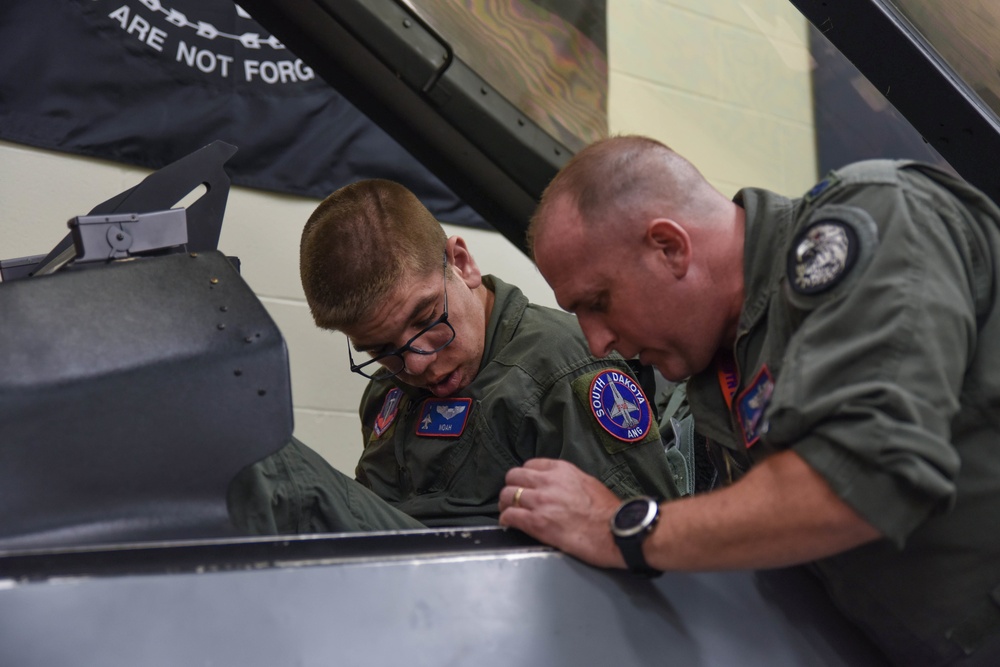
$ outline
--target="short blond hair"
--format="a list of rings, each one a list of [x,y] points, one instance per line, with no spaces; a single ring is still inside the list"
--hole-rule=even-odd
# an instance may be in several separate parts
[[[317,327],[329,329],[342,329],[363,321],[374,307],[384,301],[407,276],[423,276],[442,266],[447,237],[441,225],[413,193],[400,184],[385,179],[368,179],[343,187],[329,196],[316,208],[303,229],[300,247],[300,274],[307,302]]]

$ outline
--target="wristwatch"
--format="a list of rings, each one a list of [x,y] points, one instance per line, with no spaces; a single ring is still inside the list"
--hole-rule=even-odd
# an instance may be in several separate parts
[[[648,565],[643,554],[642,547],[647,536],[651,533],[659,518],[659,506],[656,500],[647,496],[640,496],[624,501],[611,519],[610,528],[616,544],[621,552],[628,568],[632,573],[648,577],[659,576],[662,572]]]

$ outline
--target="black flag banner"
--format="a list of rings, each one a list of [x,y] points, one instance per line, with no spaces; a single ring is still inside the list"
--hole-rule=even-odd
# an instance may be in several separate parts
[[[396,142],[338,94],[231,0],[3,0],[0,4],[0,139],[49,149],[157,169],[219,138],[240,148],[226,165],[234,184],[265,190],[321,198],[343,185],[365,177],[389,178],[406,184],[441,221],[484,227],[482,219]]]

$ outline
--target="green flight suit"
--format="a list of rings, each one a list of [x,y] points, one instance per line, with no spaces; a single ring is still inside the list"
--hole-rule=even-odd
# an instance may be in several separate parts
[[[886,537],[813,564],[837,604],[901,666],[939,665],[960,659],[1000,634],[1000,308],[1000,209],[962,181],[926,165],[871,160],[832,173],[803,198],[792,200],[758,189],[743,189],[735,200],[746,209],[745,299],[733,352],[737,381],[731,393],[724,390],[716,367],[692,377],[686,389],[697,429],[711,441],[720,474],[732,478],[776,450],[792,449],[824,477],[835,493]]]
[[[354,480],[337,471],[320,455],[293,437],[290,442],[273,454],[241,471],[230,484],[227,501],[231,522],[244,533],[265,535],[422,529],[421,523],[390,506]]]
[[[599,360],[591,356],[575,318],[567,313],[531,304],[520,290],[488,275],[483,280],[496,297],[487,328],[484,355],[475,381],[447,401],[442,410],[454,405],[455,421],[463,429],[460,437],[427,437],[418,433],[422,421],[428,418],[428,392],[395,382],[373,380],[365,392],[360,409],[365,446],[356,471],[356,478],[393,506],[431,526],[494,524],[498,516],[498,496],[507,470],[537,456],[566,459],[603,482],[621,498],[643,493],[662,498],[675,498],[678,494],[657,428],[655,410],[643,394],[641,403],[622,387],[618,393],[631,403],[633,418],[649,415],[648,424],[632,436],[599,419],[592,404],[593,384],[603,370],[630,374],[629,366],[618,356]]]

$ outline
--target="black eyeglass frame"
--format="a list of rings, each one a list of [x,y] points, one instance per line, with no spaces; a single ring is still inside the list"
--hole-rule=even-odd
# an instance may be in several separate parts
[[[405,359],[403,355],[407,352],[411,352],[421,355],[428,355],[437,353],[452,343],[457,335],[454,328],[448,319],[447,270],[447,256],[445,252],[443,265],[444,293],[444,305],[442,315],[414,335],[402,346],[392,351],[380,354],[361,364],[355,364],[352,356],[350,340],[347,340],[350,365],[350,370],[367,378],[375,380],[385,380],[396,376],[405,369]],[[434,328],[444,323],[451,330],[451,335],[445,343],[431,350],[424,350],[412,346],[414,342]],[[381,363],[385,359],[394,356],[400,358],[400,368],[394,372]],[[378,369],[372,375],[362,370],[375,364],[380,364]]]

